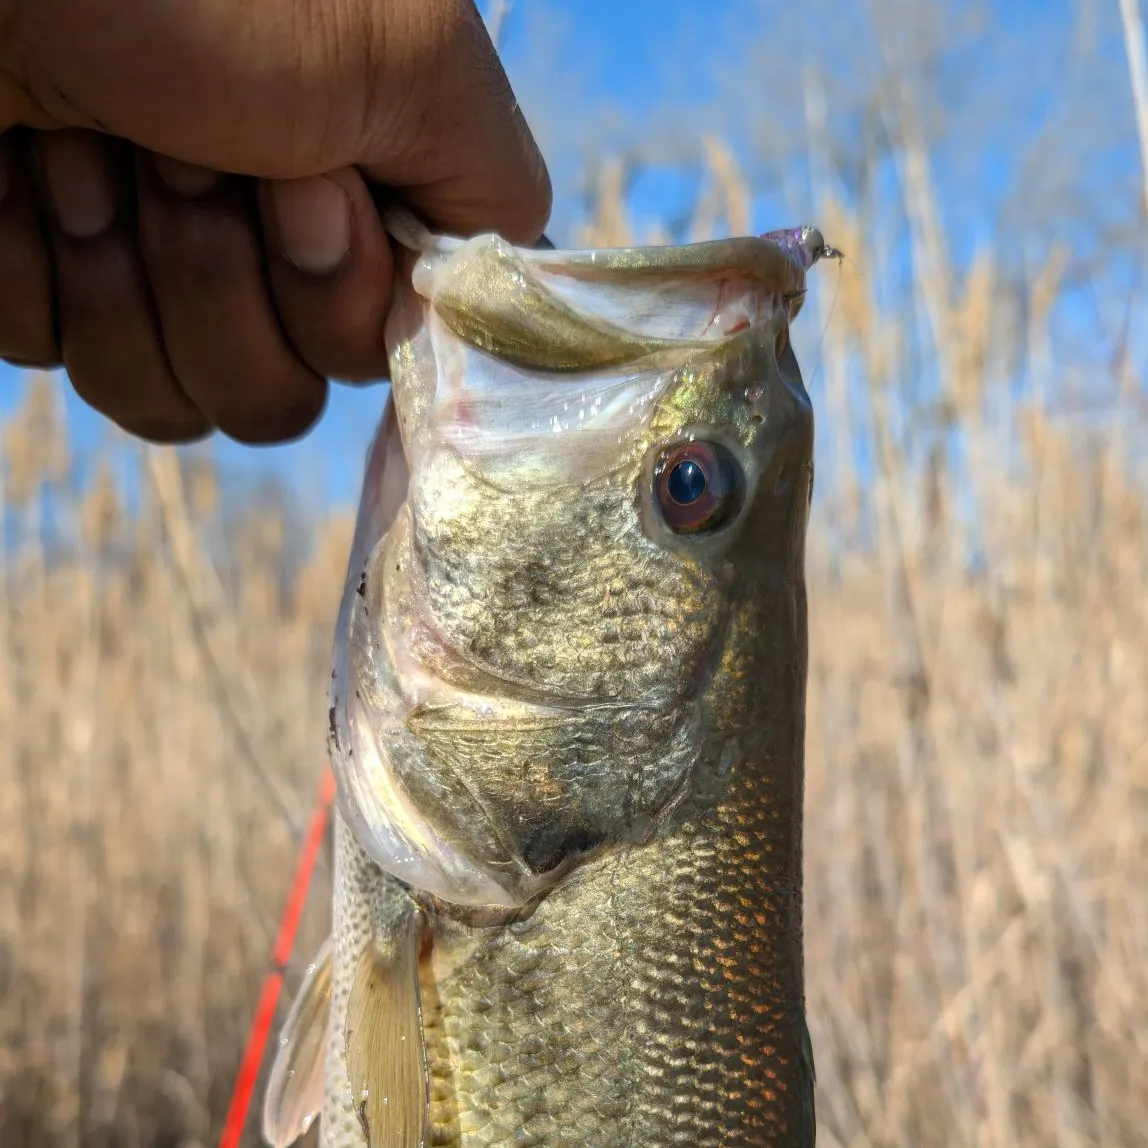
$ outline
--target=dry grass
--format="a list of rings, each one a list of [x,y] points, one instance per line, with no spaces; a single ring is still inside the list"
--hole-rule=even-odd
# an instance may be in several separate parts
[[[923,301],[956,456],[914,449],[895,379],[905,377],[906,318],[882,312],[864,268],[882,263],[847,212],[825,203],[825,229],[854,259],[833,282],[834,314],[818,350],[825,366],[814,388],[831,450],[810,546],[812,633],[808,740],[807,867],[809,1004],[819,1071],[821,1145],[997,1148],[1145,1144],[1148,1107],[1148,520],[1130,465],[1138,434],[1130,404],[1120,433],[1094,439],[1052,421],[1043,405],[999,401],[991,334],[996,268],[982,259],[961,279],[948,265],[921,152],[907,137],[904,176]],[[127,515],[107,478],[77,485],[49,384],[37,384],[5,434],[3,503],[10,519],[0,587],[0,1137],[2,1145],[208,1145],[219,1127],[294,849],[288,816],[301,817],[323,753],[323,698],[329,640],[348,532],[344,519],[324,525],[309,564],[284,579],[284,524],[275,516],[224,524],[211,469],[181,470],[175,455],[139,452],[142,508]],[[1047,325],[1061,265],[1055,252],[1025,287],[1030,372],[1047,375],[1029,396],[1056,389]],[[716,144],[708,150],[714,178],[699,204],[696,235],[744,218],[749,200],[729,153]],[[619,169],[605,168],[606,193],[590,237],[616,243],[630,236]],[[847,461],[862,440],[876,461],[870,474]]]
[[[313,558],[285,594],[281,586],[282,538],[276,520],[238,521],[224,537],[211,472],[181,474],[176,455],[148,451],[141,465],[143,503],[138,515],[125,515],[106,476],[81,491],[41,447],[61,437],[51,382],[31,386],[25,411],[5,428],[7,505],[12,527],[0,596],[0,984],[0,1145],[36,1148],[63,1145],[208,1145],[217,1135],[295,852],[287,815],[300,822],[324,752],[324,686],[341,563],[350,533],[344,519],[329,523]],[[234,564],[225,583],[209,563],[211,540]],[[305,945],[324,924],[318,904]]]

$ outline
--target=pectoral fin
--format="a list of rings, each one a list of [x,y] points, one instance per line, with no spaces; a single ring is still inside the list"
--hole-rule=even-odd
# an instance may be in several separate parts
[[[346,1027],[347,1061],[352,1097],[369,1148],[422,1148],[429,1141],[429,1088],[423,1036],[418,976],[419,922],[413,913],[395,922],[391,935],[377,936],[360,956],[348,1001]]]
[[[309,968],[281,1032],[279,1045],[266,1090],[262,1118],[264,1140],[274,1148],[286,1148],[306,1133],[322,1109],[324,1098],[324,1050],[331,1003],[332,981],[331,945],[329,939],[323,945],[313,964]]]

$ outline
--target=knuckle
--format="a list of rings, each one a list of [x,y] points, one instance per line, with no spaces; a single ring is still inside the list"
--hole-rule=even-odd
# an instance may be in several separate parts
[[[306,434],[320,417],[326,402],[326,385],[309,390],[305,395],[274,401],[265,401],[258,405],[236,404],[218,412],[213,420],[220,431],[235,441],[245,445],[267,445],[292,441]]]
[[[42,343],[30,343],[24,346],[8,341],[0,332],[0,360],[20,370],[53,370],[61,365],[61,358],[58,350],[47,336]]]
[[[337,325],[319,330],[309,323],[307,333],[300,333],[298,328],[288,327],[288,333],[301,358],[322,378],[351,382],[362,382],[388,377],[389,365],[385,345],[368,330],[341,328]]]
[[[204,439],[212,433],[213,427],[204,416],[151,414],[147,415],[133,414],[113,419],[124,431],[141,440],[158,445],[187,445]]]
[[[125,394],[117,373],[125,368],[132,371],[133,365],[116,358],[116,375],[108,377],[108,356],[87,354],[85,350],[65,354],[64,362],[72,388],[81,400],[126,432],[145,441],[160,444],[176,444],[196,441],[206,436],[212,429],[210,420],[172,387],[169,379],[140,383],[140,372],[147,370],[136,365],[134,374],[136,381],[131,393]]]

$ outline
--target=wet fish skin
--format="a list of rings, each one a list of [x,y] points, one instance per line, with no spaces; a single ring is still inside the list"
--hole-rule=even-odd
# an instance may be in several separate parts
[[[771,738],[756,743],[757,762],[737,767],[724,796],[707,810],[698,804],[651,844],[607,855],[588,864],[546,898],[527,921],[478,935],[466,961],[452,977],[425,979],[426,1033],[431,1066],[435,1144],[625,1145],[813,1145],[812,1064],[803,1012],[801,962],[800,833],[792,827],[794,743],[801,737],[800,721],[789,714]],[[793,698],[797,665],[771,667],[767,680],[777,698]]]
[[[813,1068],[803,1004],[801,901],[801,830],[803,718],[806,665],[805,598],[800,559],[809,499],[811,425],[807,405],[793,396],[788,412],[775,411],[775,442],[740,542],[705,579],[689,565],[689,578],[658,561],[651,586],[649,558],[642,549],[616,552],[609,576],[627,584],[666,590],[679,608],[670,618],[648,613],[644,644],[635,642],[621,675],[647,675],[649,692],[666,700],[627,745],[629,765],[599,784],[622,811],[611,824],[612,844],[545,896],[529,919],[500,929],[472,931],[465,960],[452,975],[425,977],[426,1027],[435,1144],[492,1145],[782,1145],[803,1148],[814,1143]],[[651,815],[680,778],[674,764],[657,760],[659,719],[687,707],[694,692],[702,700],[692,724],[688,791],[649,841],[621,844],[636,815]],[[593,615],[588,605],[572,628],[602,642],[602,615]],[[567,804],[551,824],[569,825]],[[676,427],[680,413],[666,412],[666,425]]]
[[[812,412],[785,330],[800,304],[808,258],[787,257],[785,245],[732,241],[720,248],[592,259],[487,246],[498,276],[484,278],[465,251],[439,271],[453,293],[400,287],[392,333],[396,416],[411,471],[407,486],[367,473],[365,521],[350,562],[336,675],[333,754],[340,773],[332,991],[323,1148],[521,1145],[626,1148],[666,1145],[814,1145],[813,1063],[804,1014],[801,845],[806,638],[803,550],[812,483]],[[691,440],[716,444],[745,476],[739,509],[725,529],[683,536],[668,528],[654,492],[661,459]],[[362,953],[391,953],[372,964],[373,979],[417,1009],[424,1041],[417,1050],[355,1045],[364,1007]],[[546,405],[555,373],[580,369],[614,416],[551,438],[516,417],[520,406]],[[408,1114],[429,1096],[422,1132],[395,1132],[389,1108],[364,1109],[382,1064],[398,1055],[425,1057],[427,1095],[404,1084]],[[598,316],[584,323],[578,309],[603,297],[624,319],[628,290],[660,291],[670,285],[629,328]],[[716,277],[734,305],[729,333],[690,327]],[[532,277],[574,307],[507,304],[508,284]],[[424,948],[405,965],[396,937],[417,926]],[[540,371],[539,393],[505,388]],[[804,253],[817,257],[819,234],[801,232]],[[629,367],[619,391],[601,374]],[[485,389],[466,385],[475,372],[491,372]]]

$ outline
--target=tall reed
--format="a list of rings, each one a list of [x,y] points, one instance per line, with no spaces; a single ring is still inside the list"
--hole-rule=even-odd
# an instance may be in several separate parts
[[[818,488],[809,557],[811,633],[806,854],[808,994],[818,1072],[819,1143],[832,1148],[998,1148],[1145,1144],[1148,1098],[1148,515],[1133,463],[1143,444],[1132,378],[1122,392],[1121,432],[1093,436],[1051,409],[1059,369],[1049,341],[1065,260],[1053,249],[1018,288],[1008,330],[1025,351],[1026,389],[1001,396],[1002,272],[988,253],[957,270],[947,254],[923,145],[906,130],[901,168],[920,308],[905,315],[883,304],[875,269],[888,262],[862,217],[826,195],[819,222],[851,258],[812,292],[804,355],[821,423]],[[349,509],[309,524],[314,543],[301,566],[287,552],[289,521],[272,507],[222,514],[216,472],[193,457],[117,444],[81,482],[53,382],[31,378],[22,410],[3,428],[0,506],[0,1137],[2,1146],[208,1146],[218,1132],[309,797],[323,761],[328,648],[350,530]],[[730,150],[715,139],[691,235],[747,229],[750,195]],[[621,167],[607,165],[585,241],[616,244],[634,238]],[[932,346],[937,390],[925,399],[908,387],[910,346]],[[304,962],[326,927],[322,872],[300,945]],[[134,466],[141,505],[129,513],[114,474]]]

